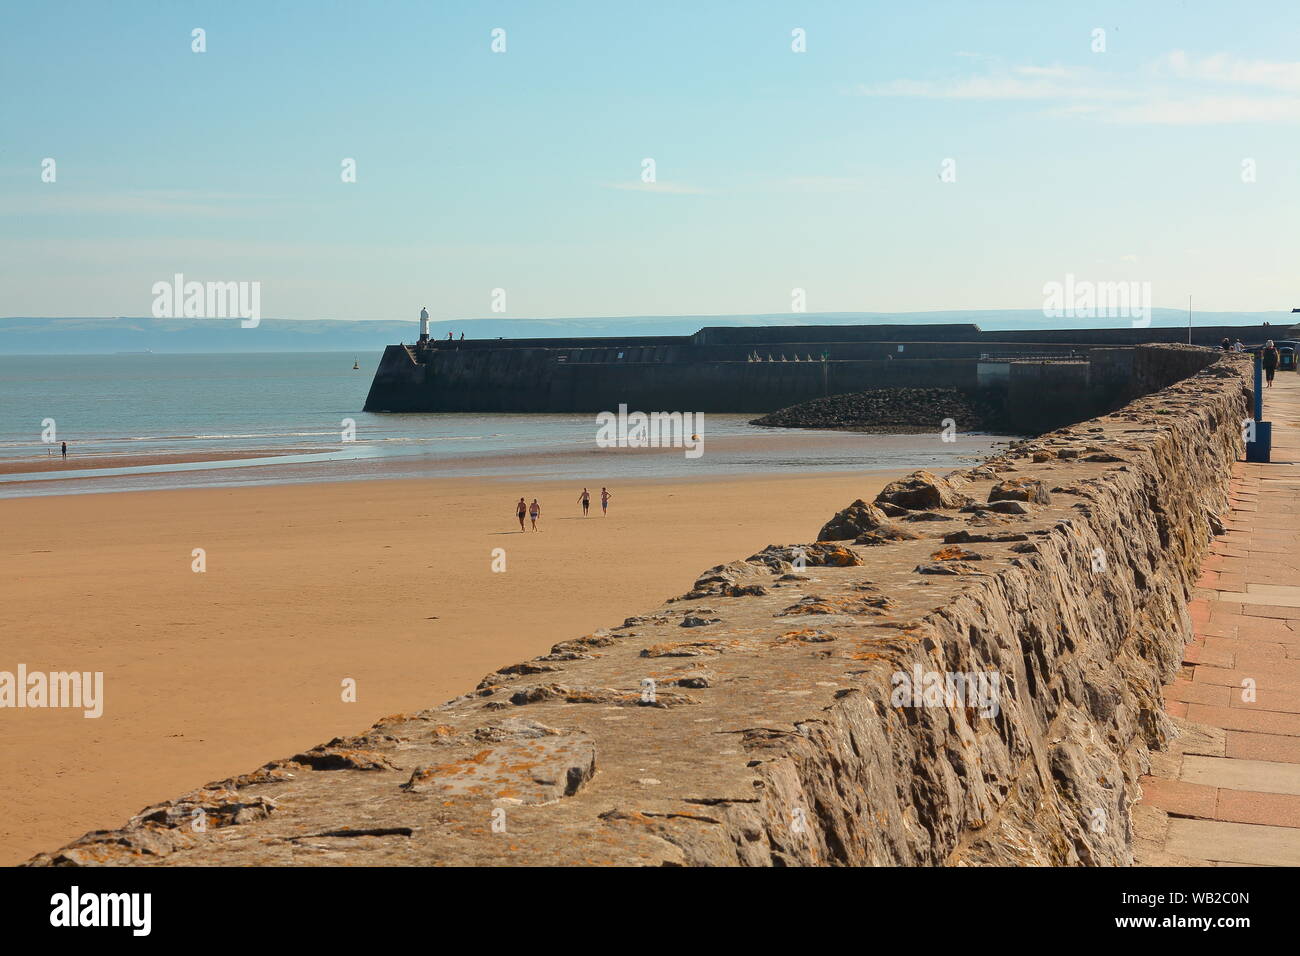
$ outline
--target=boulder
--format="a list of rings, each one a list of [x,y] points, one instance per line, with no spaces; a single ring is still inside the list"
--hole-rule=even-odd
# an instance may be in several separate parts
[[[902,479],[889,483],[878,495],[874,501],[878,505],[886,503],[911,510],[930,510],[938,508],[957,508],[970,502],[971,498],[958,490],[947,480],[921,469]]]
[[[924,563],[914,567],[914,573],[937,575],[967,575],[984,574],[981,570],[968,562],[960,561]]]
[[[824,525],[818,534],[817,541],[827,541],[850,540],[866,532],[879,527],[887,521],[887,516],[878,508],[859,498],[838,513]]]
[[[989,503],[1000,501],[1019,501],[1040,504],[1050,504],[1051,497],[1045,483],[1038,479],[1025,477],[1005,480],[996,485],[990,490],[988,498]]]
[[[866,532],[855,539],[854,544],[871,545],[879,545],[895,541],[914,540],[919,539],[921,536],[894,523],[888,522],[875,529]]]
[[[786,573],[792,570],[801,570],[805,567],[818,566],[848,567],[861,565],[861,559],[849,548],[827,542],[818,542],[812,544],[783,546],[771,545],[747,559],[747,563],[765,567],[773,573]]]

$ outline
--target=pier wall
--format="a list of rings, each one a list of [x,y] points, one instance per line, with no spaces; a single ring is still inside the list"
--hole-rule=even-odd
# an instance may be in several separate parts
[[[1145,373],[1121,353],[1143,342],[1171,342],[1187,335],[1181,329],[1032,330],[1021,332],[982,332],[973,326],[896,326],[703,328],[693,336],[428,342],[418,347],[390,346],[382,357],[363,410],[374,412],[600,412],[626,404],[635,410],[765,413],[813,399],[879,387],[980,387],[979,363],[1010,362],[1017,356],[1085,361],[1092,367],[1085,375],[1077,368],[1029,370],[983,378],[1005,385],[1030,398],[1020,430],[1035,430],[1081,417],[1061,418],[1073,408],[1086,418],[1149,387],[1125,382],[1124,375]],[[1255,338],[1284,333],[1283,327],[1195,329],[1196,341],[1215,344],[1225,335]]]
[[[827,395],[879,387],[937,385],[976,388],[976,360],[931,359],[813,362],[692,361],[688,362],[559,362],[553,349],[439,350],[423,365],[414,364],[405,348],[391,345],[384,353],[366,404],[367,411],[595,412],[616,409],[622,402],[637,410],[685,410],[705,412],[764,412]]]
[[[1106,413],[1140,396],[1159,390],[1216,362],[1220,353],[1203,348],[1187,347],[1138,346],[1123,348],[1090,348],[1084,361],[1009,361],[1004,420],[1007,430],[1020,434],[1032,434]]]
[[[486,675],[476,688],[441,706],[382,718],[370,728],[145,809],[119,829],[93,833],[31,861],[34,865],[1129,865],[1134,861],[1132,814],[1150,755],[1180,731],[1163,707],[1161,686],[1175,675],[1191,632],[1187,604],[1200,563],[1220,522],[1251,396],[1249,358],[1224,354],[1202,369],[1093,419],[1022,442],[981,464],[940,479],[923,471],[882,491],[873,506],[828,501],[825,528],[703,572],[690,591],[612,627],[558,642],[550,652]],[[1130,382],[1155,382],[1202,363],[1205,352],[1159,346],[1114,362]],[[996,679],[994,696],[944,695],[959,677]],[[199,809],[209,822],[204,833],[188,825]],[[938,696],[921,691],[938,675]]]

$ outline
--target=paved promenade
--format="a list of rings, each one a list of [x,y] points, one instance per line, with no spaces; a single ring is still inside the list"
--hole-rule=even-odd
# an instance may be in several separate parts
[[[1235,465],[1226,533],[1215,539],[1190,606],[1195,640],[1187,645],[1180,677],[1165,689],[1167,710],[1185,732],[1169,752],[1153,754],[1152,776],[1142,778],[1144,796],[1134,812],[1139,864],[1171,864],[1300,866],[1300,375],[1279,371],[1275,387],[1264,391],[1264,419],[1273,421],[1272,463]]]

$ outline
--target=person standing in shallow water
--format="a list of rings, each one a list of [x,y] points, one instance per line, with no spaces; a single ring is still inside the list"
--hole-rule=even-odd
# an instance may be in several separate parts
[[[537,532],[537,522],[540,516],[540,506],[538,501],[535,497],[529,506],[529,516],[531,520],[532,530]]]
[[[584,488],[580,496],[579,501],[582,507],[584,517],[588,515],[590,503],[590,494],[588,489]]]
[[[516,510],[521,532],[525,532],[525,517],[527,513],[527,508],[524,497],[521,497],[517,503]]]
[[[601,496],[602,515],[607,516],[608,503],[612,496],[605,487],[602,487]]]
[[[61,453],[62,457],[66,458],[67,454],[67,444],[65,440],[61,446]]]
[[[1280,355],[1279,351],[1275,346],[1273,340],[1267,340],[1261,355],[1262,363],[1266,378],[1266,387],[1272,387],[1275,373],[1278,367]]]

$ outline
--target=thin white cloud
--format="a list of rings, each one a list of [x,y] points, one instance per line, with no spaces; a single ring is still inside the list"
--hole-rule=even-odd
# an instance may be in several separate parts
[[[162,217],[176,216],[221,219],[246,218],[264,213],[267,201],[277,201],[267,197],[238,194],[207,193],[183,190],[142,190],[111,193],[78,193],[60,189],[57,184],[47,184],[25,195],[0,197],[0,213],[30,215],[94,215]]]
[[[863,179],[856,177],[821,176],[813,175],[790,177],[784,181],[786,185],[801,191],[816,192],[848,192],[861,190],[865,184]]]
[[[1058,104],[1047,111],[1054,116],[1085,116],[1119,124],[1196,125],[1239,123],[1300,123],[1300,80],[1300,63],[1237,59],[1224,54],[1196,58],[1178,49],[1159,58],[1140,73],[1119,78],[1093,70],[1050,66],[1021,65],[1009,68],[997,65],[985,73],[961,76],[941,81],[900,79],[880,84],[858,86],[857,95],[983,101],[1038,101]]]
[[[632,183],[615,183],[605,184],[607,188],[630,191],[680,195],[699,195],[708,194],[708,190],[676,183],[664,182],[649,183],[639,181]]]
[[[1013,72],[1023,75],[1038,76],[1059,77],[1063,78],[1069,75],[1069,71],[1065,68],[1060,66],[1047,67],[1025,66],[1022,66],[1013,68]]]
[[[1152,125],[1213,125],[1239,123],[1291,124],[1300,122],[1300,98],[1231,96],[1206,96],[1180,99],[1154,99],[1139,104],[1114,106],[1100,113],[1102,118],[1113,123]]]
[[[1160,75],[1166,75],[1181,79],[1235,85],[1256,86],[1284,92],[1300,92],[1300,62],[1280,62],[1236,59],[1223,53],[1197,59],[1180,50],[1174,50],[1158,60],[1153,71]]]
[[[914,97],[944,99],[986,100],[1043,100],[1093,98],[1105,99],[1130,97],[1134,94],[1124,90],[1090,82],[1086,74],[1057,68],[1044,68],[1041,72],[1031,66],[984,75],[966,76],[940,82],[907,80],[902,79],[872,86],[860,85],[856,92],[860,95],[878,97]]]

